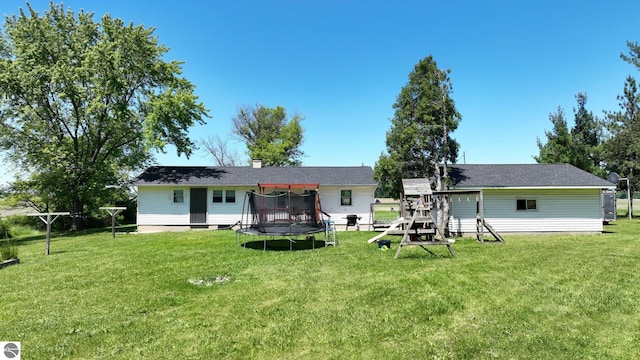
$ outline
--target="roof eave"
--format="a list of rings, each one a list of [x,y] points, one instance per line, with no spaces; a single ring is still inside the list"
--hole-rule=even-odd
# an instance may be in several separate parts
[[[593,185],[585,186],[534,186],[536,185],[528,186],[475,186],[453,187],[453,189],[459,189],[457,190],[467,189],[471,190],[480,189],[499,189],[510,190],[533,189],[595,189],[615,189],[617,185],[606,186]]]

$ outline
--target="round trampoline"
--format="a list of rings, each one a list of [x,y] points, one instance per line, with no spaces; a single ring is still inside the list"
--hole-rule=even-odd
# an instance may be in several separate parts
[[[266,241],[270,239],[285,239],[291,242],[300,241],[298,237],[308,240],[315,241],[313,234],[325,231],[325,223],[323,219],[317,190],[305,190],[300,193],[292,192],[290,188],[285,191],[276,189],[272,192],[267,194],[261,194],[251,191],[246,193],[243,209],[242,219],[237,234],[247,236],[261,236],[265,250],[267,246]]]

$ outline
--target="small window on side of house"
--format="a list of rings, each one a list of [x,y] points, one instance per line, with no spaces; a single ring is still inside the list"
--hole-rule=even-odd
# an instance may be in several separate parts
[[[183,203],[184,201],[184,190],[173,190],[173,203]]]
[[[516,205],[517,211],[527,211],[536,210],[537,208],[537,201],[534,199],[517,199],[516,201]]]
[[[341,190],[340,193],[340,205],[343,206],[348,206],[352,205],[352,191],[350,190]]]
[[[226,190],[225,193],[225,202],[228,203],[235,203],[236,201],[236,195],[235,190]]]
[[[215,203],[222,203],[223,201],[223,190],[213,190],[212,193],[212,202]]]

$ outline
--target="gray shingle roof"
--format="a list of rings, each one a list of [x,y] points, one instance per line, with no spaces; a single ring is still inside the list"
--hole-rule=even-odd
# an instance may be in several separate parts
[[[591,187],[608,188],[616,185],[569,164],[495,164],[491,165],[469,164],[455,164],[450,166],[452,183],[453,188],[482,188],[505,187]]]
[[[193,166],[153,166],[146,170],[134,180],[134,185],[170,185],[203,186],[223,185],[254,186],[260,183],[318,184],[323,185],[378,185],[373,179],[373,171],[371,167],[364,166],[352,167],[264,167],[260,168],[246,167],[215,167]]]

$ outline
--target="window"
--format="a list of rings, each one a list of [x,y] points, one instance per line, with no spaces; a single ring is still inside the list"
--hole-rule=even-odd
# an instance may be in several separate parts
[[[212,202],[215,203],[235,203],[236,201],[236,191],[234,190],[212,190]]]
[[[343,205],[341,206],[348,205],[346,206],[352,205],[352,191],[350,190],[341,190],[340,193],[340,205]]]
[[[225,202],[228,203],[235,203],[236,199],[235,190],[226,190],[225,195]]]
[[[213,203],[222,203],[223,201],[223,190],[213,190],[212,192],[213,194],[212,199]]]
[[[173,190],[173,202],[176,203],[183,203],[184,201],[184,190]]]
[[[516,200],[517,206],[517,210],[520,211],[525,211],[536,210],[537,208],[537,201],[534,199],[518,199]]]

